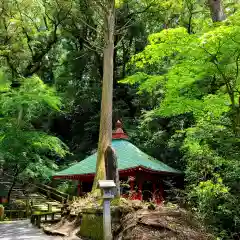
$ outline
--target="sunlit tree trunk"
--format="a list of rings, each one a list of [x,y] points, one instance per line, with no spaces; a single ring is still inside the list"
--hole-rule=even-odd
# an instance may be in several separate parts
[[[114,38],[115,16],[115,0],[107,0],[102,2],[104,14],[104,49],[103,56],[104,60],[103,67],[103,77],[102,92],[101,111],[100,126],[97,158],[96,171],[93,187],[92,191],[95,191],[97,186],[97,181],[101,179],[106,179],[104,154],[107,147],[111,145],[112,133],[112,108],[113,86],[113,67],[114,45]]]
[[[226,17],[224,11],[223,7],[222,2],[221,0],[208,0],[208,4],[211,12],[212,20],[213,22],[217,22],[225,20]]]

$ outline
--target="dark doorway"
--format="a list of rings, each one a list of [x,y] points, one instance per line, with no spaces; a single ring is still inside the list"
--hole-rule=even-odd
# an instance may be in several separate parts
[[[144,183],[143,181],[142,190],[143,200],[146,201],[148,201],[152,199],[153,193],[153,186],[151,181],[145,181]]]
[[[88,193],[89,192],[91,192],[92,188],[93,182],[82,182],[82,194],[84,195]]]

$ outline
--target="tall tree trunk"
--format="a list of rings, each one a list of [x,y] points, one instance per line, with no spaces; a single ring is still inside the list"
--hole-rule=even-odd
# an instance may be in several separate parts
[[[102,91],[101,112],[100,125],[99,138],[97,159],[96,168],[96,172],[94,181],[92,191],[96,191],[98,179],[99,180],[106,178],[105,167],[105,161],[104,154],[108,146],[111,146],[112,134],[112,109],[113,87],[113,70],[114,42],[115,15],[115,0],[107,0],[105,6],[103,10],[104,12],[104,51],[103,56],[104,60],[103,67],[103,80]]]
[[[221,0],[208,0],[208,4],[211,12],[212,20],[214,22],[219,22],[225,20],[226,17],[224,11],[223,7],[222,2]]]

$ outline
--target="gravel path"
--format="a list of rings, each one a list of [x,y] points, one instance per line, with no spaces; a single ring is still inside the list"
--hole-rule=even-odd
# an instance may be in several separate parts
[[[32,226],[29,222],[30,221],[14,221],[16,222],[6,223],[0,223],[0,239],[3,240],[60,240],[64,239],[64,238],[56,236],[49,236],[44,234],[41,230],[37,228]]]

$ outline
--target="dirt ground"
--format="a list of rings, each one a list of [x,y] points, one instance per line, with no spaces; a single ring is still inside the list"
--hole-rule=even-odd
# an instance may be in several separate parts
[[[114,236],[114,240],[155,240],[159,239],[164,240],[209,240],[214,238],[205,232],[200,225],[196,224],[193,219],[190,218],[188,214],[184,211],[178,210],[160,209],[155,211],[143,210],[139,210],[133,213],[129,213],[121,219],[121,223],[115,230]]]
[[[159,239],[166,240],[211,240],[215,238],[206,232],[203,226],[198,222],[193,217],[189,212],[176,206],[167,206],[163,205],[151,210],[147,207],[143,206],[140,202],[128,202],[128,205],[124,205],[120,210],[121,216],[118,222],[113,223],[113,240],[144,240],[142,239],[155,240]],[[57,234],[62,236],[66,236],[74,238],[80,230],[80,217],[75,217],[68,215],[57,224],[45,228],[45,231],[52,234]],[[74,209],[75,215],[78,211],[77,208],[81,205],[75,204]]]

